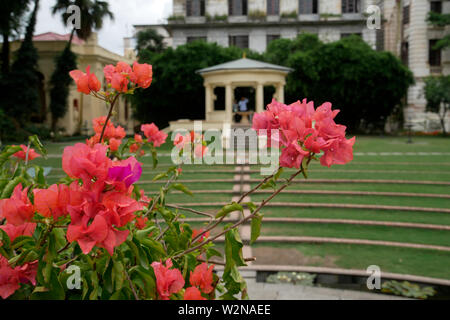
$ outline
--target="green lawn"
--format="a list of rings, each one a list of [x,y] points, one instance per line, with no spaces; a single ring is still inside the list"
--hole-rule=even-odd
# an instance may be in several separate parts
[[[401,248],[376,246],[358,245],[334,244],[283,244],[273,243],[271,244],[257,244],[254,246],[259,248],[270,247],[274,247],[280,249],[293,249],[297,250],[306,256],[313,257],[317,256],[322,257],[333,257],[337,259],[333,262],[339,268],[366,270],[369,265],[378,265],[382,271],[403,274],[410,274],[437,278],[450,279],[450,253],[419,249]],[[312,266],[321,266],[321,263],[307,263]]]
[[[414,144],[406,144],[407,137],[357,137],[354,161],[346,166],[333,166],[330,170],[313,161],[308,174],[310,179],[352,179],[450,182],[450,139],[435,137],[413,137]],[[294,249],[306,256],[332,257],[336,267],[358,269],[364,269],[373,264],[379,265],[383,271],[450,279],[450,253],[433,250],[426,250],[359,245],[321,244],[254,244],[255,248],[265,248]],[[303,224],[263,222],[262,235],[306,236],[380,240],[450,246],[450,231],[444,231],[413,228],[308,223]],[[267,207],[261,211],[267,217],[286,217],[365,220],[420,223],[450,226],[450,213],[380,210]],[[213,166],[193,164],[184,166],[184,172],[180,179],[198,181],[185,184],[192,190],[218,190],[229,191],[222,193],[196,193],[194,197],[181,194],[170,194],[166,200],[170,203],[214,203],[231,201],[234,182],[207,182],[216,179],[233,179],[235,166],[222,164]],[[433,208],[450,208],[450,198],[431,198],[415,196],[331,195],[292,194],[284,193],[273,200],[279,202],[351,204],[384,205]],[[292,184],[288,190],[366,191],[379,192],[441,194],[450,195],[450,185],[439,185],[368,183],[302,183],[302,177],[298,183]],[[164,155],[159,158],[160,167],[153,171],[151,156],[138,159],[144,164],[144,174],[140,181],[149,182],[155,175],[172,165],[170,156]],[[54,168],[48,178],[52,184],[65,175],[61,168],[61,158],[52,158],[46,159],[36,159],[35,163]],[[140,186],[150,196],[155,196],[166,182],[162,181],[156,184],[142,182]],[[74,142],[62,144],[47,144],[50,154],[55,155]],[[207,207],[202,206],[193,208],[215,214],[221,207],[216,205]],[[169,141],[159,150],[159,154],[170,154],[173,144]],[[266,198],[269,194],[256,194],[251,197],[251,201],[258,202]],[[261,179],[260,173],[251,173],[251,179]],[[282,178],[290,176],[294,171],[287,169]],[[252,164],[251,170],[259,170],[261,166]],[[190,218],[199,216],[191,213],[183,213]],[[195,223],[194,227],[202,227],[202,223]],[[282,265],[284,261],[274,261]],[[311,264],[321,266],[320,262]],[[398,152],[402,155],[389,154]],[[431,153],[447,153],[437,155]]]

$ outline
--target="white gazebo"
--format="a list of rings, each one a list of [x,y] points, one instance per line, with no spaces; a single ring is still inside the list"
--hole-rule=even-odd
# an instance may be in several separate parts
[[[286,76],[293,70],[289,68],[246,58],[243,58],[196,71],[204,78],[205,94],[205,117],[206,121],[203,123],[204,129],[215,128],[220,129],[225,124],[233,124],[233,104],[235,100],[234,93],[235,89],[241,87],[252,87],[255,91],[255,112],[262,112],[264,109],[264,86],[273,86],[275,90],[274,98],[284,103],[284,89],[286,82]],[[181,120],[171,123],[171,129],[184,128],[188,129],[190,121],[186,120]],[[225,98],[223,102],[224,106],[217,104],[218,98],[215,92],[217,88],[222,88]]]

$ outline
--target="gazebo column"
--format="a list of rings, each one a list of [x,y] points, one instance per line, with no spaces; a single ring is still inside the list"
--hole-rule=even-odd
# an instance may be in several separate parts
[[[206,84],[205,87],[205,119],[209,121],[210,113],[213,112],[213,90],[212,85],[208,84]]]
[[[256,112],[259,113],[264,111],[264,87],[263,83],[258,82],[256,89]]]
[[[284,92],[284,88],[285,84],[283,83],[278,83],[276,89],[276,94],[278,102],[283,103],[284,103],[285,97]]]
[[[225,122],[229,122],[232,123],[233,113],[233,109],[232,111],[233,105],[233,88],[231,84],[232,83],[227,83],[226,86],[226,117]]]

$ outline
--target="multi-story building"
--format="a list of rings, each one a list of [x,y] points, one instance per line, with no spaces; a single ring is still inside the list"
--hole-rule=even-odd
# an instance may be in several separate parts
[[[33,39],[33,43],[39,55],[38,65],[40,106],[40,111],[37,116],[41,122],[51,126],[51,114],[49,109],[51,85],[50,81],[55,68],[55,58],[64,50],[70,37],[70,34],[63,35],[51,32],[35,35]],[[81,131],[82,134],[93,134],[92,120],[104,115],[107,110],[104,102],[91,96],[87,96],[79,92],[74,82],[70,87],[68,99],[68,106],[66,115],[57,121],[57,127],[64,135],[72,135]],[[115,64],[120,61],[124,61],[130,64],[134,61],[127,58],[109,51],[99,45],[97,34],[93,33],[87,41],[80,40],[75,34],[72,44],[71,49],[77,56],[78,69],[85,71],[87,66],[91,66],[91,72],[99,75],[103,73],[103,68],[108,64]],[[128,133],[134,132],[135,122],[132,116],[132,109],[130,103],[124,99],[120,99],[115,107],[113,121],[125,128]],[[11,43],[11,51],[13,55],[20,47],[21,41],[15,41]],[[106,79],[98,78],[102,83],[102,88],[106,89]]]
[[[243,48],[248,48],[263,53],[271,41],[278,38],[295,38],[298,34],[305,32],[317,34],[323,41],[334,41],[352,34],[358,34],[375,48],[376,44],[376,30],[368,30],[366,21],[365,10],[369,5],[380,1],[373,0],[173,0],[173,14],[168,20],[168,24],[164,26],[167,31],[166,37],[170,38],[169,42],[175,47],[200,39],[227,47],[233,45]],[[150,25],[135,25],[136,32]],[[150,26],[156,28],[161,26]]]
[[[425,78],[431,75],[450,75],[450,49],[440,50],[433,50],[436,42],[450,32],[450,27],[437,27],[430,25],[427,21],[427,17],[430,11],[441,13],[450,13],[450,1],[422,0],[384,0],[384,14],[386,21],[384,30],[385,38],[385,49],[392,52],[401,58],[414,74],[416,82],[408,91],[407,99],[407,107],[405,111],[405,121],[413,125],[413,130],[424,131],[440,130],[441,126],[436,114],[426,112],[426,100],[423,91]],[[446,128],[450,128],[450,115],[448,115]]]

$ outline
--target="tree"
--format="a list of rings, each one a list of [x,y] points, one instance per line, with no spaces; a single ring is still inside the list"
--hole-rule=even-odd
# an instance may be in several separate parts
[[[243,51],[237,47],[224,48],[214,43],[208,43],[204,41],[196,41],[180,46],[175,49],[169,48],[160,54],[153,54],[149,57],[141,58],[139,62],[152,64],[155,77],[150,88],[143,90],[139,89],[132,101],[135,118],[142,122],[154,122],[161,127],[167,126],[170,121],[181,119],[204,119],[205,105],[205,97],[203,79],[196,71],[203,68],[238,59],[243,56]],[[261,59],[259,54],[247,51],[247,57]]]
[[[424,89],[425,97],[427,101],[427,111],[432,112],[437,114],[440,120],[444,136],[446,135],[446,130],[445,123],[446,115],[450,108],[450,76],[439,76],[435,77],[431,76],[425,79],[425,85]]]
[[[69,88],[72,82],[69,72],[77,68],[76,59],[76,55],[71,50],[69,45],[67,45],[61,55],[57,56],[55,60],[56,67],[50,81],[51,90],[50,93],[50,110],[52,114],[52,131],[55,132],[58,119],[64,117],[67,111]]]
[[[80,9],[81,17],[81,29],[73,28],[67,46],[63,51],[56,59],[56,67],[51,79],[51,87],[50,98],[51,96],[50,110],[52,114],[52,130],[55,131],[58,119],[63,118],[67,110],[67,103],[69,92],[69,87],[72,82],[69,72],[77,67],[76,62],[76,56],[71,50],[72,41],[75,34],[81,39],[86,40],[91,36],[93,30],[100,30],[103,26],[103,20],[108,17],[113,20],[114,16],[109,9],[109,5],[107,1],[89,0],[58,0],[51,10],[53,14],[61,13],[61,18],[64,25],[70,16],[67,12],[67,8],[72,5],[77,5]],[[83,111],[81,105],[80,110],[80,118],[79,125],[80,129],[83,121],[82,117]]]
[[[147,29],[137,33],[136,38],[137,38],[136,49],[138,56],[144,58],[153,53],[160,53],[165,50],[164,37],[157,32],[156,30],[152,29]]]
[[[6,97],[6,106],[8,111],[8,115],[10,116],[21,125],[27,124],[33,114],[39,112],[38,91],[38,54],[36,49],[33,44],[33,35],[36,23],[40,0],[35,0],[33,12],[31,14],[26,30],[25,37],[17,53],[17,56],[11,68],[11,72],[6,84],[7,91],[5,93]]]
[[[370,131],[383,130],[387,118],[401,102],[406,93],[408,88],[414,81],[412,73],[391,53],[375,51],[358,36],[349,37],[333,43],[323,43],[314,35],[304,34],[293,40],[280,39],[273,42],[269,47],[265,57],[269,62],[279,63],[295,69],[287,78],[286,97],[287,102],[294,102],[300,97],[308,98],[318,104],[329,101],[333,103],[334,107],[341,110],[339,116],[339,121],[347,125],[353,131],[359,130]],[[284,61],[276,60],[279,56],[283,57]],[[291,41],[290,45],[287,41]]]
[[[109,10],[109,5],[107,1],[93,0],[57,0],[56,4],[53,6],[52,11],[53,14],[61,13],[61,20],[65,26],[70,16],[67,12],[67,8],[72,5],[78,6],[80,8],[81,20],[81,29],[72,29],[72,37],[75,32],[79,38],[85,40],[89,38],[94,30],[102,30],[104,18],[109,17],[110,19],[114,19],[114,14]]]
[[[432,12],[430,12],[428,16],[428,22],[434,26],[443,27],[450,25],[450,14],[443,14]],[[434,48],[435,49],[443,49],[449,47],[450,47],[450,34],[447,34],[445,37],[439,40]]]
[[[20,28],[23,16],[27,11],[30,0],[17,0],[13,1],[7,0],[0,0],[1,7],[0,14],[0,30],[3,40],[1,57],[2,63],[1,71],[4,77],[10,72],[10,38],[13,34],[17,34]]]

